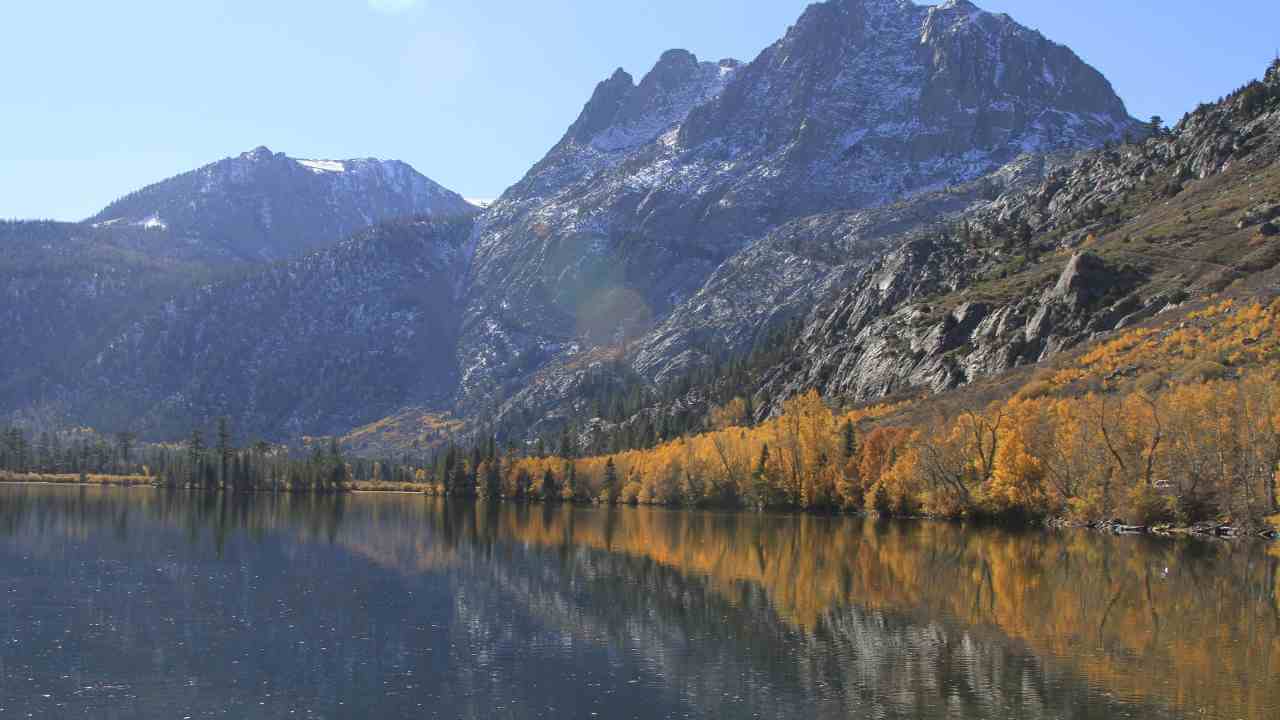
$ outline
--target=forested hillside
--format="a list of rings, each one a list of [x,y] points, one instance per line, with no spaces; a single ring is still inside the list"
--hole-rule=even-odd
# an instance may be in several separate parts
[[[238,431],[268,438],[299,438],[305,435],[331,435],[382,417],[405,403],[444,407],[458,378],[452,349],[457,333],[457,277],[465,261],[463,249],[473,224],[470,216],[450,218],[417,218],[379,224],[329,248],[288,262],[270,265],[240,278],[214,283],[178,296],[133,323],[102,346],[97,356],[81,368],[81,378],[64,397],[73,415],[100,427],[125,427],[152,438],[178,439],[222,416],[234,417]]]

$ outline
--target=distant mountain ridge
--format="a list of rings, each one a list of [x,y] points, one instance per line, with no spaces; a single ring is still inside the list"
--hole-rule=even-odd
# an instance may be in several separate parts
[[[413,216],[449,216],[480,212],[476,207],[401,161],[369,159],[329,160],[297,159],[260,147],[154,184],[114,202],[86,222],[98,227],[123,225],[168,231],[186,242],[206,246],[211,253],[224,253],[235,259],[255,262],[281,260],[323,247],[379,221]]]

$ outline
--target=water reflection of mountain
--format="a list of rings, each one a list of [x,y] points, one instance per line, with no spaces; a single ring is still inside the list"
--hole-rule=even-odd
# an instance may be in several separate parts
[[[580,685],[589,703],[558,712],[635,706],[642,717],[692,712],[709,716],[813,716],[1098,717],[1122,714],[1227,717],[1271,718],[1280,706],[1280,686],[1263,680],[1280,672],[1280,606],[1276,603],[1277,561],[1263,545],[1119,539],[1081,532],[1016,534],[933,523],[880,523],[828,518],[452,504],[412,497],[222,499],[188,494],[61,489],[37,494],[0,493],[0,536],[37,556],[55,546],[50,536],[100,544],[104,535],[146,557],[129,537],[186,545],[168,564],[174,573],[216,556],[233,568],[249,566],[272,576],[227,583],[245,597],[283,596],[295,608],[300,585],[333,597],[309,618],[273,618],[266,607],[241,613],[253,623],[306,622],[332,627],[334,640],[301,665],[316,669],[302,685],[359,688],[383,672],[443,678],[416,686],[466,716],[484,717],[489,697],[508,697],[520,708],[554,701]],[[271,644],[315,640],[299,629],[272,637]],[[357,579],[363,590],[323,582],[325,576]],[[345,671],[327,662],[335,653],[356,664]],[[378,626],[377,641],[352,642]]]

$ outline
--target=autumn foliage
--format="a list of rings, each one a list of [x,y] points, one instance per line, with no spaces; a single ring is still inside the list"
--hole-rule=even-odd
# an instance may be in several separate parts
[[[1042,375],[1009,397],[979,408],[952,406],[947,398],[917,401],[908,414],[899,406],[884,405],[843,413],[833,411],[812,391],[789,400],[778,416],[753,426],[746,425],[741,400],[713,412],[712,431],[676,439],[653,448],[585,458],[506,456],[484,461],[472,478],[477,494],[521,499],[659,505],[854,511],[958,517],[1068,518],[1086,523],[1117,518],[1134,525],[1221,520],[1248,527],[1277,512],[1277,471],[1280,465],[1280,302],[1238,308],[1230,300],[1190,315],[1176,328],[1133,330],[1101,344],[1051,375]]]

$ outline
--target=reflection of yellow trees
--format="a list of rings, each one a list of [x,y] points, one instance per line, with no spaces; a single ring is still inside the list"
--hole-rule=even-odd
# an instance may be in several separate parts
[[[848,604],[933,618],[948,617],[971,626],[989,626],[1026,643],[1042,656],[1069,663],[1114,694],[1165,703],[1189,712],[1212,707],[1216,716],[1262,718],[1280,705],[1280,684],[1268,681],[1280,672],[1280,607],[1276,604],[1279,563],[1259,546],[1119,539],[1078,531],[1015,534],[936,523],[905,525],[805,516],[789,517],[640,510],[564,510],[554,513],[502,512],[496,532],[499,538],[551,546],[586,546],[650,559],[702,578],[730,599],[743,581],[760,585],[781,617],[798,626],[817,629],[829,612]]]
[[[586,548],[654,561],[698,579],[732,602],[746,582],[761,589],[784,622],[807,631],[821,631],[841,607],[856,606],[916,617],[928,622],[948,619],[972,628],[993,628],[1031,648],[1038,656],[1074,669],[1114,695],[1168,704],[1189,716],[1210,707],[1215,717],[1270,718],[1280,702],[1280,619],[1280,549],[1257,544],[1118,538],[1082,531],[1007,532],[945,523],[896,523],[847,518],[609,508],[541,507],[443,501],[403,495],[364,495],[351,498],[261,495],[239,501],[225,494],[30,487],[6,489],[0,508],[0,536],[21,538],[28,548],[44,547],[43,535],[92,539],[95,533],[128,532],[139,516],[189,531],[192,542],[206,543],[239,531],[254,537],[276,532],[333,543],[399,572],[420,572],[450,565],[467,556],[502,562],[506,554],[467,551],[506,541],[552,548]],[[64,552],[61,542],[47,543],[50,552]]]

